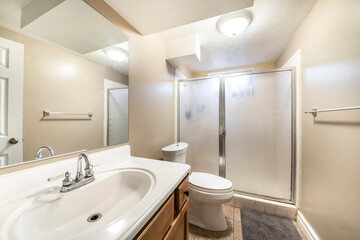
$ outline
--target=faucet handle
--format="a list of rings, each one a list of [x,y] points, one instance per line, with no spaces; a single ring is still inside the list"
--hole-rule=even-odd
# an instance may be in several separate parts
[[[85,177],[92,177],[94,172],[93,172],[92,168],[93,170],[93,165],[91,164],[89,164],[89,168],[85,168]]]
[[[82,172],[77,172],[76,174],[75,181],[78,182],[82,181],[84,178],[84,176]]]
[[[62,183],[63,183],[63,186],[69,186],[73,184],[74,180],[74,179],[69,176],[71,175],[70,172],[66,172],[65,174],[65,178]]]

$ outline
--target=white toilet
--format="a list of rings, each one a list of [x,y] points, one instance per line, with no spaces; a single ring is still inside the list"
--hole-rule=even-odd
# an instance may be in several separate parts
[[[222,204],[230,201],[233,195],[232,184],[229,180],[212,174],[199,172],[192,172],[189,178],[189,220],[191,224],[212,231],[223,231],[227,229],[227,225],[223,211]],[[162,148],[163,156],[165,161],[169,161],[182,163],[186,163],[186,153],[188,145],[187,143],[181,142]]]

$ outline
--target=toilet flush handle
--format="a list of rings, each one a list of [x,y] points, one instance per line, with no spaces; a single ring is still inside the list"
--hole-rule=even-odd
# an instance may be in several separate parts
[[[187,190],[188,191],[184,191],[184,194],[187,196],[189,196],[189,191]]]

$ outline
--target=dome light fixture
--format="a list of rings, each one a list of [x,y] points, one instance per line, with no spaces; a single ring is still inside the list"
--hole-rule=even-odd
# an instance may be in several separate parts
[[[121,62],[125,60],[128,56],[128,53],[123,49],[119,47],[110,47],[112,48],[105,49],[105,52],[110,59],[116,62]]]
[[[229,37],[235,37],[239,35],[243,32],[244,32],[250,23],[252,19],[252,17],[251,13],[246,11],[247,12],[242,11],[244,12],[236,12],[224,15],[218,20],[217,25],[218,30],[225,35]]]

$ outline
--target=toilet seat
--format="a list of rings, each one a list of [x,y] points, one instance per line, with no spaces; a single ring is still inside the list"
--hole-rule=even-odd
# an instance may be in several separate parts
[[[212,174],[199,172],[194,172],[190,175],[189,180],[189,187],[195,190],[205,193],[212,193],[216,194],[227,193],[232,192],[232,182],[226,179]]]
[[[224,190],[214,189],[200,188],[202,187],[195,186],[191,184],[189,184],[189,188],[191,188],[193,190],[204,193],[209,194],[225,194],[231,192],[232,192],[232,188]]]

